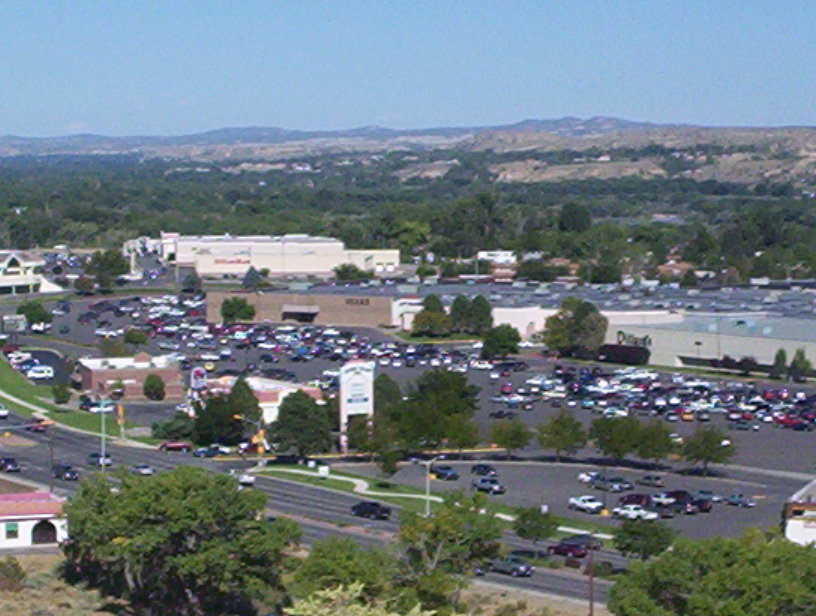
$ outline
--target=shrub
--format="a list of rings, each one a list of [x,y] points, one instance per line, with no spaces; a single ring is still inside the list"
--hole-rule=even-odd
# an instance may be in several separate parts
[[[3,561],[0,561],[0,591],[9,592],[18,592],[23,588],[23,584],[26,578],[26,574],[22,567],[17,559],[11,556],[7,556]]]
[[[71,398],[72,393],[68,386],[64,384],[57,384],[52,387],[52,391],[54,402],[57,404],[64,404],[68,403]]]

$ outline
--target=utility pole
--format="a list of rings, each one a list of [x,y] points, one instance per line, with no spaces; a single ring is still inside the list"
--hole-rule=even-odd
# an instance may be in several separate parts
[[[589,616],[594,616],[594,554],[595,550],[589,545],[589,583]]]

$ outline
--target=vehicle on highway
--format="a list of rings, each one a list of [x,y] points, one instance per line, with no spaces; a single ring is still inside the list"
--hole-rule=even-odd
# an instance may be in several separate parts
[[[564,541],[569,544],[580,545],[589,550],[599,550],[602,548],[602,544],[601,540],[588,533],[581,533],[565,538]]]
[[[26,377],[33,380],[49,379],[53,379],[55,374],[53,367],[48,365],[37,365],[30,368],[26,371]]]
[[[523,559],[517,556],[510,556],[506,558],[499,558],[491,560],[488,567],[490,571],[507,574],[513,577],[528,577],[532,575],[535,569],[532,565],[530,565]]]
[[[1,403],[0,404],[0,419],[4,420],[8,418],[10,413],[9,412],[8,408],[6,407]]]
[[[487,464],[476,464],[471,467],[471,473],[480,476],[493,477],[497,477],[501,474],[494,466]]]
[[[178,440],[168,440],[159,444],[158,449],[162,451],[178,451],[183,453],[187,453],[193,449],[193,445],[190,441]]]
[[[639,485],[651,487],[664,487],[665,485],[662,476],[658,475],[646,475],[637,479],[636,479],[635,483]]]
[[[747,508],[753,508],[755,505],[755,501],[741,493],[734,493],[726,498],[724,501],[729,505]]]
[[[20,472],[21,468],[15,458],[11,457],[2,457],[0,460],[0,469],[4,472],[10,473],[15,472]]]
[[[583,495],[581,496],[571,497],[568,501],[568,508],[592,514],[600,513],[600,511],[604,509],[604,504],[602,501],[591,495]]]
[[[567,540],[563,540],[555,544],[548,547],[546,551],[550,554],[554,554],[574,558],[581,558],[587,555],[588,551],[586,547],[580,543],[575,542],[571,542]]]
[[[25,426],[25,430],[32,432],[42,433],[46,431],[46,427],[50,424],[47,420],[40,418],[41,419],[36,419],[31,423]]]
[[[429,471],[431,475],[431,478],[434,478],[445,481],[455,481],[459,479],[460,475],[455,469],[450,466],[431,466]]]
[[[79,478],[79,472],[70,465],[66,464],[55,464],[52,468],[52,473],[54,478],[67,481],[77,481]]]
[[[195,457],[212,458],[217,456],[222,455],[220,448],[216,447],[199,447],[192,452]]]
[[[145,476],[151,476],[155,474],[155,470],[152,466],[142,463],[144,464],[138,464],[131,467],[131,472],[138,475]]]
[[[506,488],[494,477],[482,477],[473,480],[471,484],[474,489],[481,492],[485,492],[491,494],[502,494],[506,493]]]
[[[96,452],[88,454],[87,461],[90,465],[99,467],[106,466],[110,466],[113,464],[112,459],[108,454],[103,456],[100,452]]]
[[[246,487],[250,487],[255,485],[256,479],[255,475],[241,470],[242,469],[230,469],[228,472],[229,475],[237,480],[240,486]]]
[[[614,508],[612,512],[613,516],[620,518],[631,520],[657,520],[660,516],[656,512],[648,510],[640,505],[632,504],[630,505],[624,505]]]
[[[379,520],[389,520],[392,512],[391,508],[374,501],[362,501],[352,506],[351,509],[352,514],[356,516]]]

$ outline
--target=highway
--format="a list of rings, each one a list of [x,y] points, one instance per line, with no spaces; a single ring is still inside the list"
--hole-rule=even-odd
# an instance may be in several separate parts
[[[391,521],[371,521],[352,516],[350,506],[361,499],[353,495],[259,475],[255,487],[268,495],[268,510],[270,515],[280,515],[294,518],[303,526],[303,543],[309,545],[320,539],[333,535],[350,537],[366,548],[392,544],[399,527],[397,514]],[[33,433],[11,429],[12,433],[30,441],[21,445],[18,438],[0,440],[0,456],[14,456],[23,468],[20,478],[46,486],[51,481],[50,442],[53,437],[54,462],[71,464],[83,474],[97,470],[86,463],[87,454],[100,450],[99,438],[89,435],[52,427],[50,433]],[[234,468],[248,468],[253,465],[252,460],[225,462],[214,459],[201,459],[178,453],[163,453],[153,449],[124,446],[109,442],[105,450],[112,456],[115,468],[129,467],[136,464],[148,463],[161,473],[184,464],[199,466],[215,472],[225,472]],[[545,569],[537,571],[533,577],[524,579],[490,573],[485,579],[510,586],[577,599],[588,599],[588,578],[574,571]],[[54,492],[67,497],[77,489],[78,483],[54,480]],[[610,582],[596,579],[595,600],[605,604]],[[612,551],[602,550],[595,555],[598,561],[611,561],[616,567],[623,564],[621,557]],[[521,541],[509,532],[502,539],[513,549],[531,549],[531,543]],[[18,428],[31,420],[12,414],[4,425]],[[114,419],[107,417],[108,429],[115,429]],[[544,549],[548,542],[541,542],[537,549]]]

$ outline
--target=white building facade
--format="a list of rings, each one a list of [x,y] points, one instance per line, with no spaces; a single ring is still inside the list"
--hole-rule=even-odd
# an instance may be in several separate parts
[[[0,295],[15,295],[31,293],[63,291],[61,287],[50,282],[43,276],[42,270],[46,262],[40,257],[24,251],[0,250]]]
[[[5,550],[25,548],[41,545],[55,545],[67,539],[68,535],[67,521],[63,515],[64,500],[46,492],[25,492],[19,493],[0,494],[0,551]]]

